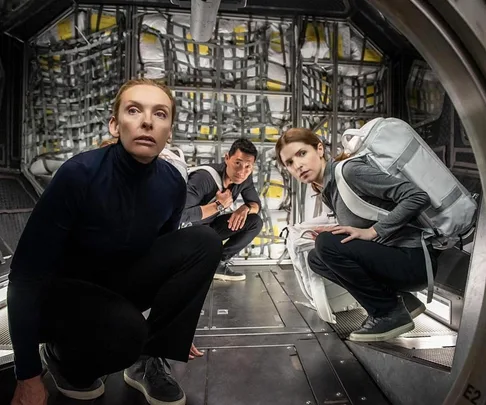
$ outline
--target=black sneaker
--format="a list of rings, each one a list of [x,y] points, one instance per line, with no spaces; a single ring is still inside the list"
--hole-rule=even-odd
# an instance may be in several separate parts
[[[396,308],[388,314],[384,316],[376,317],[368,316],[362,327],[356,331],[352,332],[349,337],[349,340],[361,342],[370,342],[385,341],[396,337],[402,334],[413,330],[415,326],[413,321],[402,300],[400,297]]]
[[[84,388],[80,387],[76,387],[69,383],[59,372],[59,363],[46,343],[41,346],[40,352],[41,358],[50,373],[57,388],[63,395],[69,398],[80,400],[92,400],[97,398],[104,394],[105,387],[101,379],[96,379],[95,382],[88,387]]]
[[[127,384],[143,393],[147,401],[151,405],[186,405],[186,398],[185,394],[173,377],[171,375],[170,366],[165,359],[145,356],[143,356],[129,368],[124,370],[124,379]]]
[[[399,292],[402,297],[406,308],[413,320],[415,318],[426,311],[426,306],[414,295],[408,292]]]
[[[233,271],[226,262],[221,262],[219,265],[213,278],[216,280],[233,281],[242,281],[246,279],[246,275],[245,274]]]

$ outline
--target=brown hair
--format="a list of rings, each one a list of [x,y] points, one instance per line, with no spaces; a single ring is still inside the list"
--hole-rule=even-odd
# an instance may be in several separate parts
[[[162,90],[169,98],[171,102],[171,124],[173,124],[175,120],[176,114],[176,104],[175,99],[171,92],[170,88],[163,83],[150,79],[143,78],[141,79],[135,79],[129,80],[122,85],[119,90],[114,100],[112,112],[114,117],[118,120],[118,114],[121,102],[121,98],[124,92],[133,87],[139,85],[147,85],[154,86]]]
[[[322,144],[324,148],[323,143],[319,137],[311,130],[306,128],[291,128],[284,133],[278,140],[275,147],[276,149],[276,158],[278,163],[282,166],[285,166],[281,158],[280,153],[282,149],[285,145],[290,144],[296,142],[301,142],[311,146],[317,150],[319,144]],[[334,159],[337,161],[346,160],[349,156],[343,152]]]

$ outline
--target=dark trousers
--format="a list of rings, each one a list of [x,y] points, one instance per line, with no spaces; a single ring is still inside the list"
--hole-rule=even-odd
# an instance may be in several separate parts
[[[317,236],[315,248],[310,252],[308,257],[309,265],[314,272],[344,287],[366,310],[370,316],[378,316],[386,314],[397,306],[397,291],[419,291],[427,287],[427,280],[424,253],[422,248],[401,248],[385,246],[371,241],[353,240],[344,244],[340,242],[348,235],[335,235],[325,231]],[[436,257],[431,254],[434,272],[435,274],[437,264]]]
[[[230,239],[223,245],[223,251],[222,260],[228,260],[237,254],[249,244],[260,233],[264,223],[258,214],[252,214],[248,215],[245,224],[240,230],[234,231],[228,228],[228,221],[232,214],[225,214],[215,218],[209,225],[213,229],[218,233],[222,240]]]
[[[43,304],[41,315],[41,340],[48,343],[59,360],[63,376],[73,384],[81,386],[89,385],[97,378],[129,367],[143,354],[151,356],[168,358],[180,361],[187,361],[192,341],[203,304],[221,256],[221,240],[212,229],[201,225],[177,231],[157,239],[146,256],[130,269],[121,269],[100,280],[59,279],[55,280]],[[151,313],[146,321],[142,312],[151,308]]]

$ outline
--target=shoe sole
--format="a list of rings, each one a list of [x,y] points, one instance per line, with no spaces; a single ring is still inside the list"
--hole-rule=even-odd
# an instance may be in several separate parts
[[[418,307],[413,311],[409,313],[412,318],[413,319],[420,315],[426,311],[426,307],[423,303]]]
[[[355,334],[351,333],[349,337],[349,341],[360,342],[375,342],[386,341],[397,337],[404,333],[411,331],[415,328],[414,321],[411,322],[394,329],[387,332],[382,333],[378,334]]]
[[[59,392],[60,392],[65,396],[72,399],[81,400],[93,400],[98,398],[103,395],[105,391],[105,387],[103,381],[100,387],[95,390],[91,391],[76,391],[68,390],[64,389],[58,385],[56,380],[50,371],[52,379],[55,385]],[[46,366],[47,370],[49,370],[49,367],[45,352],[45,348],[43,346],[40,352],[42,361]]]
[[[136,381],[132,379],[124,371],[124,381],[131,387],[139,391],[144,395],[147,402],[151,405],[186,405],[186,397],[184,393],[182,398],[178,400],[169,402],[165,401],[161,401],[151,397],[148,393],[143,385]]]
[[[230,281],[243,281],[246,279],[246,275],[237,276],[233,276],[221,275],[217,274],[219,275],[214,275],[213,279],[215,280]]]

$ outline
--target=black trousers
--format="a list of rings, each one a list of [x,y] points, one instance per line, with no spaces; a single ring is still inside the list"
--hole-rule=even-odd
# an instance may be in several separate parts
[[[215,218],[209,225],[213,229],[219,234],[222,240],[230,239],[223,245],[223,251],[222,260],[228,260],[237,254],[249,244],[260,233],[264,223],[258,214],[249,214],[244,225],[239,231],[233,231],[228,228],[228,221],[232,214],[225,214]]]
[[[309,265],[314,272],[344,287],[367,311],[370,316],[378,316],[388,314],[397,304],[397,292],[402,291],[419,291],[427,287],[427,278],[423,248],[401,248],[385,246],[371,241],[353,240],[344,244],[340,242],[348,235],[334,235],[326,231],[317,236],[315,248],[308,255]],[[434,275],[437,267],[436,256],[431,253]]]
[[[221,256],[222,247],[220,237],[211,229],[204,226],[196,226],[177,231],[157,239],[146,256],[130,269],[122,269],[101,280],[56,279],[53,284],[42,306],[41,317],[41,331],[42,341],[50,344],[56,357],[60,360],[61,372],[68,381],[78,386],[87,386],[97,378],[129,367],[143,354],[187,362],[192,341],[203,304]],[[146,321],[142,312],[151,308],[151,313]]]

